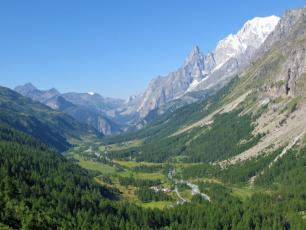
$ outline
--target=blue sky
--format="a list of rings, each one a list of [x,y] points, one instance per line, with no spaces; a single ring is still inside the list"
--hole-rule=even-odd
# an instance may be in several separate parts
[[[130,95],[144,91],[149,81],[159,75],[163,75],[179,67],[194,45],[198,45],[204,52],[213,49],[217,42],[229,33],[236,33],[245,21],[256,16],[282,15],[285,9],[306,6],[306,1],[298,0],[269,0],[243,1],[233,0],[229,1],[171,0],[46,0],[29,0],[25,1],[9,0],[0,0],[0,85],[11,87],[31,81],[36,86],[43,89],[54,87],[63,92],[72,91],[81,92],[94,91],[106,96],[126,98]]]

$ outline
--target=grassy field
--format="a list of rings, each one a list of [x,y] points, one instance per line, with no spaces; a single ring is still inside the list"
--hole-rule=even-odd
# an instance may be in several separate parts
[[[106,164],[93,160],[92,155],[96,152],[102,153],[107,150],[110,146],[96,145],[95,146],[91,145],[89,146],[84,144],[84,145],[73,147],[67,154],[66,152],[66,157],[72,158],[76,160],[80,166],[88,170],[92,170],[101,174],[100,176],[95,177],[95,181],[99,184],[117,188],[120,191],[122,199],[136,204],[145,208],[155,208],[162,209],[166,207],[169,207],[177,201],[175,200],[172,202],[168,201],[148,202],[143,202],[139,200],[135,193],[138,187],[128,186],[124,186],[119,183],[119,177],[132,177],[136,179],[147,180],[155,180],[159,179],[162,183],[163,186],[169,188],[171,184],[167,176],[160,170],[156,172],[151,173],[143,172],[139,172],[133,171],[133,167],[144,165],[142,166],[147,166],[162,165],[160,164],[150,163],[144,162],[122,161],[115,161],[111,164]],[[103,176],[107,176],[111,180],[112,184],[109,184],[105,181],[103,181]],[[123,167],[120,171],[116,168]],[[172,194],[174,198],[177,196]]]
[[[129,171],[125,171],[123,172],[119,172],[118,175],[124,177],[134,177],[136,179],[140,179],[155,180],[159,179],[163,181],[166,181],[167,179],[166,175],[163,174],[159,172],[155,173],[149,173],[137,172]]]
[[[229,187],[231,190],[233,195],[241,199],[241,200],[245,200],[250,197],[251,197],[251,196],[256,190],[253,188],[249,186],[244,186],[246,187]]]
[[[243,201],[250,197],[255,193],[267,193],[271,194],[271,191],[270,191],[265,188],[264,188],[257,186],[256,187],[248,185],[243,186],[227,185],[226,186],[227,188],[231,190],[232,195],[233,195],[239,198]]]
[[[157,165],[163,165],[159,163],[144,162],[128,161],[118,160],[114,160],[114,163],[116,163],[120,165],[125,167],[132,168],[138,166],[144,165],[148,166]]]
[[[154,202],[149,202],[145,203],[141,202],[137,205],[140,205],[141,207],[154,209],[156,208],[159,209],[163,209],[169,207],[171,207],[173,204],[173,202],[167,201],[158,201]]]
[[[91,161],[89,160],[85,160],[77,155],[77,156],[74,157],[79,161],[79,165],[84,168],[88,170],[91,170],[99,172],[102,174],[107,174],[105,175],[114,174],[116,173],[116,169],[114,167],[98,162]]]
[[[222,181],[216,178],[197,178],[199,179],[190,180],[194,183],[196,183],[196,184],[201,182],[208,183],[223,184]]]
[[[109,152],[119,151],[127,149],[134,147],[138,147],[139,146],[144,142],[141,140],[135,139],[137,140],[134,140],[126,142],[119,143],[103,146],[105,145],[101,145],[99,148],[102,146]]]

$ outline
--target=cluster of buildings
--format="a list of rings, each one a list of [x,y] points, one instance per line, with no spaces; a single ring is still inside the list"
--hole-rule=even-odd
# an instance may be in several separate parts
[[[159,185],[160,186],[155,186],[149,187],[156,192],[160,192],[169,193],[174,191],[168,188],[163,188],[163,187]]]

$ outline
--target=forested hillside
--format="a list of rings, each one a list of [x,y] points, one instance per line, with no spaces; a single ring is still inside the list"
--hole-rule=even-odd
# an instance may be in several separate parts
[[[0,87],[0,229],[21,229],[26,230],[55,229],[158,230],[203,230],[306,230],[306,43],[306,7],[287,11],[281,19],[270,17],[275,23],[268,30],[261,27],[257,18],[248,22],[239,35],[231,35],[218,45],[227,52],[205,56],[196,47],[184,67],[170,74],[171,78],[159,77],[157,82],[164,83],[167,87],[152,81],[146,94],[132,97],[127,102],[104,98],[91,92],[83,94],[66,94],[74,104],[59,97],[48,102],[64,107],[54,110],[4,87]],[[128,123],[122,127],[130,127],[131,121],[138,122],[133,129],[116,136],[102,136],[95,130],[73,119],[69,114],[89,125],[104,125],[96,112],[107,108],[111,116]],[[216,76],[204,71],[215,56],[227,61],[223,68],[214,65]],[[241,42],[246,37],[252,38],[258,31],[265,32],[261,46],[253,50],[246,48],[246,41],[259,46],[259,42],[252,39]],[[178,102],[191,96],[190,92],[198,99]],[[209,89],[211,81],[219,87]],[[239,55],[241,48],[248,58]],[[237,51],[239,57],[233,58],[233,51]],[[176,97],[175,89],[180,91],[180,98]],[[202,90],[193,92],[189,86]],[[139,107],[141,101],[151,102]],[[52,90],[46,94],[59,94]],[[148,115],[142,120],[137,120],[143,115]],[[134,105],[139,114],[135,116]],[[118,105],[124,105],[124,109],[119,109]],[[210,80],[207,76],[218,77]],[[115,106],[103,108],[107,104]],[[201,78],[193,78],[199,74]]]
[[[38,102],[35,102],[28,98],[24,97],[8,88],[0,87],[0,122],[5,123],[38,139],[51,147],[61,151],[67,150],[71,145],[71,140],[81,140],[82,137],[93,135],[94,136],[99,135],[94,130],[90,130],[88,126],[81,124],[66,114],[53,110],[46,106]]]
[[[114,143],[122,141],[129,141],[135,139],[142,139],[143,143],[139,146],[134,147],[120,151],[116,151],[112,152],[111,157],[124,159],[131,158],[137,161],[150,161],[154,162],[175,161],[178,156],[180,160],[186,162],[212,162],[220,160],[225,160],[242,152],[257,144],[264,133],[253,135],[253,131],[255,126],[256,117],[260,115],[261,111],[255,113],[245,114],[243,111],[247,108],[250,98],[240,102],[232,110],[224,111],[220,108],[229,100],[225,97],[231,93],[233,89],[240,81],[237,77],[232,80],[231,83],[215,94],[207,97],[204,101],[185,106],[173,112],[169,112],[161,117],[159,120],[138,131],[104,139],[104,143]],[[203,125],[191,126],[203,118],[212,114],[214,115],[207,122],[203,121]],[[189,126],[193,127],[186,131],[180,131]]]
[[[279,188],[271,193],[257,194],[243,202],[231,195],[228,190],[219,186],[211,187],[208,193],[212,195],[212,203],[195,199],[189,204],[163,210],[156,210],[145,209],[119,201],[115,200],[119,198],[116,191],[94,183],[89,173],[68,161],[63,157],[47,149],[45,145],[26,135],[2,125],[0,129],[0,175],[0,221],[2,225],[15,229],[102,229],[221,229],[304,229],[306,226],[301,217],[303,212],[306,208],[304,184],[287,191],[286,186],[286,176],[281,173],[274,173],[277,169],[271,168],[271,173],[267,174],[267,178],[271,178],[270,174],[275,175],[270,179],[263,179],[261,183],[266,184],[265,180],[278,182]],[[283,165],[274,167],[287,167],[290,175],[293,164],[295,164],[294,170],[298,172],[291,180],[290,184],[298,185],[301,179],[306,177],[303,163],[292,163],[291,157],[298,157],[304,159],[306,150],[302,149],[284,160]],[[148,192],[141,188],[138,193],[144,199],[148,199]],[[203,184],[205,189],[211,186]],[[161,199],[154,195],[153,199]]]

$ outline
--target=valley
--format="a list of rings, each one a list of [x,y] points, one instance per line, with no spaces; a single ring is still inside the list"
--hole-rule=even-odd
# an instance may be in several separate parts
[[[234,181],[230,182],[224,179],[219,173],[220,169],[214,166],[200,163],[185,163],[177,161],[175,163],[170,161],[162,163],[148,162],[137,162],[131,159],[111,159],[112,152],[120,151],[124,149],[132,148],[142,143],[138,140],[116,144],[105,145],[101,142],[88,143],[77,146],[64,153],[64,156],[71,161],[92,172],[94,179],[97,183],[115,188],[120,192],[122,199],[146,208],[157,208],[161,209],[168,208],[172,208],[177,205],[181,205],[192,200],[193,196],[198,196],[204,200],[211,201],[210,196],[204,193],[199,189],[199,185],[207,184],[210,186],[220,186],[227,190],[231,195],[239,199],[244,200],[258,192],[269,192],[269,190],[259,186],[255,186],[246,178],[238,182]],[[168,200],[160,201],[149,200],[143,201],[137,197],[137,190],[143,186],[155,193],[166,193],[172,197],[171,201]],[[210,170],[217,174],[205,173],[198,174],[197,170],[187,173],[191,167],[193,170],[198,168],[206,172]],[[140,181],[137,182],[125,183],[124,179]],[[269,161],[264,165],[270,164],[274,161],[271,157]],[[256,169],[257,173],[261,169],[265,168],[265,166]],[[237,168],[238,173],[245,173]],[[223,174],[228,175],[228,171]]]
[[[198,46],[194,46],[181,65],[173,71],[152,79],[143,92],[126,100],[103,96],[86,88],[87,83],[99,87],[100,77],[85,75],[60,86],[61,92],[55,88],[38,89],[31,82],[11,88],[0,86],[0,230],[20,229],[25,230],[86,230],[90,229],[121,230],[196,230],[200,229],[217,230],[306,230],[306,7],[288,10],[281,16],[256,17],[245,22],[239,30],[220,39],[211,51],[202,52]],[[113,69],[123,69],[125,79],[130,66],[117,59]],[[69,87],[82,78],[86,79],[81,86],[83,93],[70,91]],[[124,80],[119,77],[106,84],[105,89],[117,86]],[[115,50],[101,49],[97,45],[93,49],[111,56]],[[120,58],[129,61],[120,49]],[[116,17],[121,15],[122,11],[116,9]],[[132,87],[132,81],[121,89]],[[105,58],[103,64],[113,60]],[[73,65],[76,69],[83,65]],[[153,41],[149,48],[154,49]],[[39,84],[43,88],[48,84]]]

